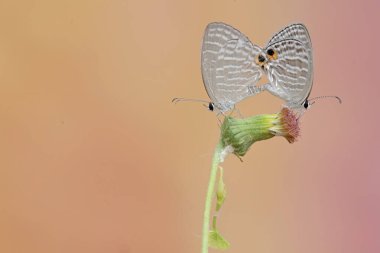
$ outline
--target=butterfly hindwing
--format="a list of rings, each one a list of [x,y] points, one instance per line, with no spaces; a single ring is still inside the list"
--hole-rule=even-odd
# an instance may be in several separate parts
[[[270,83],[270,87],[268,91],[286,101],[288,105],[295,106],[302,103],[306,98],[310,92],[311,86],[310,80],[311,80],[312,69],[310,55],[304,43],[297,40],[289,39],[278,41],[267,46],[266,51],[271,49],[276,53],[276,57],[268,61],[267,66],[267,72]]]
[[[252,89],[261,77],[260,67],[255,62],[255,58],[261,50],[258,46],[253,45],[246,36],[236,29],[223,23],[211,23],[206,28],[204,35],[202,47],[202,74],[206,90],[211,99],[222,112],[230,110],[235,104],[252,94],[251,87]]]
[[[287,105],[291,106],[298,107],[306,100],[312,88],[313,82],[313,60],[311,39],[307,29],[303,24],[293,24],[286,27],[274,35],[269,42],[266,50],[271,47],[278,47],[281,52],[279,54],[279,61],[273,61],[268,64],[268,76],[271,81],[271,85],[268,87],[268,91],[287,101]],[[301,74],[297,77],[295,75],[297,74]]]

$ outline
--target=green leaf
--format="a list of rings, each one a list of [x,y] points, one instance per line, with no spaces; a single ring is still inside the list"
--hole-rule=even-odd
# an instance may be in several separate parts
[[[218,212],[223,204],[225,200],[227,194],[224,182],[223,181],[223,169],[222,167],[218,167],[220,168],[220,174],[217,191],[216,194],[217,197],[216,210]]]
[[[219,232],[215,230],[211,230],[210,232],[209,230],[209,247],[211,247],[217,249],[224,250],[229,248],[230,247],[230,243],[223,238],[219,233]]]

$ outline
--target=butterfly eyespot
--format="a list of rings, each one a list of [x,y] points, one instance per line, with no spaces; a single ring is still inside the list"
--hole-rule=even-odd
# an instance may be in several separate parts
[[[277,51],[276,51],[271,48],[267,50],[267,54],[269,59],[272,60],[277,60],[278,58],[278,56]]]
[[[256,58],[256,62],[259,66],[263,66],[266,60],[264,56],[261,54],[259,54]]]

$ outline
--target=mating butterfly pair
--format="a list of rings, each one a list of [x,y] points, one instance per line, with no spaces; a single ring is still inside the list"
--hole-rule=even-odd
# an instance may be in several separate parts
[[[286,106],[293,109],[306,108],[310,105],[308,100],[313,84],[313,65],[312,46],[309,34],[306,27],[302,24],[293,24],[286,27],[272,37],[265,48],[254,45],[246,36],[236,29],[224,23],[211,23],[206,28],[203,39],[202,50],[202,75],[205,87],[210,98],[209,109],[213,110],[215,106],[221,113],[231,110],[237,103],[246,98],[257,94],[265,90],[285,101]],[[269,83],[260,86],[256,86],[263,73],[268,76]],[[184,99],[176,99],[177,102]]]

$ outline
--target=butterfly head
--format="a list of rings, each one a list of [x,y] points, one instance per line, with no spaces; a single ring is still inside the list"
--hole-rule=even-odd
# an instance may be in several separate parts
[[[210,111],[214,111],[214,103],[210,102],[209,101],[208,108]]]
[[[301,106],[294,106],[294,108],[297,112],[298,110],[298,118],[300,118],[306,110],[310,109],[310,108],[316,101],[317,100],[323,98],[331,98],[335,99],[340,103],[342,103],[342,100],[339,98],[341,97],[333,96],[321,96],[313,98],[309,99],[308,96],[301,104]]]
[[[308,99],[306,99],[302,104],[302,105],[304,109],[307,109],[312,105],[310,104]]]

